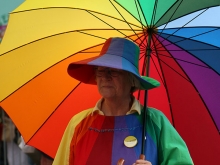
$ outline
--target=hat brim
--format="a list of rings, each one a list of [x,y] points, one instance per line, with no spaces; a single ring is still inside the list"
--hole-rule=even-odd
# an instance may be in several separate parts
[[[95,73],[94,66],[100,66],[114,68],[119,69],[130,72],[131,73],[140,81],[140,89],[143,90],[147,90],[160,86],[160,83],[156,80],[152,78],[144,76],[140,76],[137,68],[131,63],[126,59],[116,55],[105,54],[104,56],[99,56],[94,58],[94,57],[89,59],[76,62],[70,64],[68,68],[68,74],[75,79],[87,84],[96,84],[95,77]]]

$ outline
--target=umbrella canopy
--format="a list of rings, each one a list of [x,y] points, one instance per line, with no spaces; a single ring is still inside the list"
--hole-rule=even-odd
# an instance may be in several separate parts
[[[144,1],[120,0],[114,1],[104,0],[84,1],[72,0],[59,1],[50,0],[44,1],[34,0],[25,2],[11,13],[8,25],[0,47],[0,75],[1,79],[0,84],[1,91],[0,96],[0,105],[4,108],[16,125],[27,143],[54,157],[64,130],[71,117],[82,110],[92,107],[100,97],[95,86],[83,84],[69,77],[66,71],[69,63],[76,61],[93,57],[98,55],[105,40],[110,37],[125,37],[135,41],[141,48],[140,63],[140,71],[142,75],[148,74],[161,82],[161,87],[148,92],[148,105],[159,109],[165,113],[187,144],[195,164],[219,164],[217,157],[220,153],[220,138],[219,134],[220,124],[220,104],[219,100],[220,96],[220,45],[219,41],[220,33],[220,24],[217,18],[212,16],[220,14],[219,0],[202,1],[198,0],[171,0],[167,2],[160,0]],[[144,103],[143,90],[134,94]]]

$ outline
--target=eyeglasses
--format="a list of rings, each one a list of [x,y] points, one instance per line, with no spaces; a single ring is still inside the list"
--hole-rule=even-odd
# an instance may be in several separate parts
[[[96,67],[95,70],[96,76],[99,77],[103,77],[106,73],[106,72],[112,77],[116,77],[120,75],[123,71],[118,69],[103,67]]]

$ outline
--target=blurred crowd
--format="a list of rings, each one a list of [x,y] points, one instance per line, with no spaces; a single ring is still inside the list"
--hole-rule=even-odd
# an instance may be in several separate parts
[[[0,158],[0,165],[52,165],[53,159],[44,153],[40,151],[33,147],[26,145],[23,139],[18,130],[15,126],[12,121],[6,113],[0,108]]]

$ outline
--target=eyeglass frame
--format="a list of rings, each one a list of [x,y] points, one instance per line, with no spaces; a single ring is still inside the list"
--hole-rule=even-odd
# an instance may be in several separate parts
[[[108,75],[110,75],[112,77],[117,77],[121,74],[119,73],[123,73],[123,70],[118,69],[114,68],[107,67],[100,67],[102,66],[98,67],[94,67],[96,77],[103,77],[105,74],[107,70]],[[103,68],[105,69],[98,70],[98,68],[101,68],[99,67]],[[112,74],[113,73],[115,74]]]

